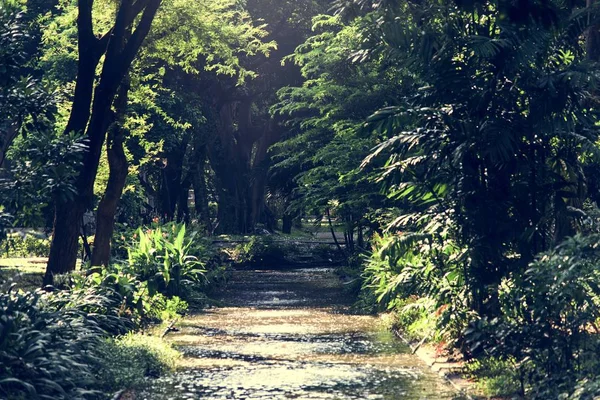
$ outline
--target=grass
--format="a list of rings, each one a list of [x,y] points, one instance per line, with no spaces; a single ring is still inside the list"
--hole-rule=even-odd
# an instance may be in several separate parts
[[[181,357],[181,353],[174,349],[172,345],[158,336],[153,336],[140,333],[130,333],[122,337],[107,339],[103,346],[99,350],[101,361],[99,370],[95,372],[108,391],[118,388],[131,388],[138,387],[144,384],[147,377],[158,377],[175,370],[177,364]]]
[[[18,288],[27,291],[31,291],[42,287],[43,276],[46,269],[47,257],[28,257],[24,258],[0,258],[0,289],[4,290],[14,282]],[[81,266],[81,261],[77,260],[77,268]]]
[[[14,282],[18,288],[27,291],[34,290],[41,287],[44,273],[45,273],[47,258],[33,257],[31,258],[4,258],[0,259],[0,287],[3,291]]]

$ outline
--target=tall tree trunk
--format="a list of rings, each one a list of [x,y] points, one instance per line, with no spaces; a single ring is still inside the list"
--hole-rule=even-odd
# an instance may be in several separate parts
[[[109,177],[106,190],[98,206],[96,222],[96,232],[91,260],[91,266],[105,266],[109,264],[111,251],[111,241],[114,229],[115,217],[119,201],[123,192],[128,174],[128,164],[124,148],[124,141],[126,134],[124,125],[129,89],[128,79],[126,77],[120,87],[115,103],[116,118],[108,133],[107,150],[107,155],[109,166]]]
[[[266,205],[265,204],[265,196],[268,173],[270,165],[270,159],[268,153],[269,148],[280,139],[281,135],[280,125],[278,120],[271,118],[266,125],[262,135],[257,142],[255,154],[252,160],[252,169],[251,192],[252,194],[250,206],[251,207],[249,224],[252,229],[259,222],[264,222],[269,223],[267,216],[265,214]]]
[[[332,237],[338,250],[343,257],[343,258],[347,258],[346,252],[343,250],[338,240],[333,226],[330,211],[328,207],[326,210],[326,214],[328,221],[328,223]]]
[[[83,211],[80,203],[75,202],[71,202],[71,212],[65,212],[64,204],[57,203],[55,207],[54,231],[49,256],[49,261],[44,278],[44,285],[52,285],[54,275],[61,274],[74,270],[76,262],[78,249],[78,234],[81,222],[81,218]]]
[[[79,12],[78,19],[79,57],[78,72],[73,105],[65,133],[81,132],[87,127],[88,149],[75,184],[78,193],[73,200],[56,204],[53,235],[44,284],[51,284],[54,274],[74,270],[76,265],[78,237],[82,216],[86,209],[91,209],[93,200],[93,188],[102,149],[108,127],[111,106],[119,86],[149,31],[161,0],[121,0],[113,28],[101,39],[96,38],[93,31],[92,14],[92,0],[79,0],[78,5]],[[104,53],[105,57],[99,83],[95,90],[92,103],[92,94],[96,69],[98,61]],[[135,30],[131,29],[133,22],[137,24]],[[141,18],[136,18],[141,12]],[[89,108],[93,103],[91,113]]]
[[[178,197],[177,212],[177,222],[183,222],[188,224],[190,220],[189,209],[189,203],[188,205],[189,197],[189,190],[191,185],[191,181],[187,178],[180,184],[180,192]]]
[[[160,186],[160,214],[168,221],[172,221],[181,216],[178,211],[178,206],[182,204],[183,199],[181,199],[184,190],[183,172],[185,160],[190,139],[187,135],[181,143],[174,149],[166,154],[166,158],[167,162],[162,171],[162,180]],[[185,196],[187,202],[187,193]]]
[[[292,230],[293,220],[293,216],[289,214],[285,213],[284,212],[282,219],[282,233],[287,234],[291,234]]]
[[[589,27],[587,31],[586,38],[586,50],[588,59],[595,62],[600,61],[600,24],[596,23]],[[586,4],[588,8],[596,7],[596,0],[586,0]],[[597,14],[598,12],[590,11],[591,14]],[[594,16],[590,15],[591,19]]]
[[[212,232],[208,200],[208,191],[206,181],[206,146],[202,146],[202,148],[197,150],[196,155],[196,164],[193,169],[192,174],[192,186],[194,191],[195,203],[194,207],[199,221],[203,224],[207,232]]]
[[[357,228],[358,242],[358,247],[361,249],[359,250],[364,250],[365,246],[364,245],[364,239],[363,228],[360,222]]]
[[[8,149],[16,138],[18,134],[20,126],[19,122],[8,122],[6,125],[6,129],[0,129],[0,167],[2,167],[4,163]]]

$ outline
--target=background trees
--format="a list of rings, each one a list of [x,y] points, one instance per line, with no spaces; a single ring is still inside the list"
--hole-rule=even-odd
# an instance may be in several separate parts
[[[51,110],[52,98],[39,81],[31,76],[32,71],[31,66],[28,62],[35,56],[36,50],[29,45],[34,39],[31,34],[25,11],[15,4],[4,2],[0,6],[0,117],[0,166],[4,163],[7,151],[19,133],[35,130],[43,126],[49,116],[46,112]]]
[[[586,230],[597,208],[598,127],[597,100],[598,69],[592,45],[598,17],[596,6],[581,3],[480,1],[468,2],[357,1],[340,3],[336,17],[318,17],[316,28],[326,28],[297,49],[293,59],[300,64],[307,81],[301,86],[282,89],[275,111],[285,114],[296,129],[290,138],[272,148],[281,158],[272,171],[296,175],[299,204],[340,205],[341,216],[355,204],[363,216],[368,215],[360,196],[377,205],[379,230],[388,232],[384,238],[374,240],[374,250],[366,272],[366,288],[376,294],[380,302],[394,308],[417,296],[428,299],[419,304],[436,315],[440,329],[469,356],[490,350],[463,332],[476,332],[483,326],[491,326],[487,331],[520,332],[506,307],[510,300],[537,314],[515,293],[531,284],[531,279],[548,279],[546,257],[537,255],[559,246],[557,252],[573,252],[574,241],[561,245],[567,237]],[[530,352],[571,351],[556,342],[528,346],[514,338],[516,345],[510,353],[524,369],[541,367],[544,356],[528,365]],[[378,205],[367,195],[373,187],[372,175],[388,198]],[[573,310],[579,319],[572,331],[584,331],[584,315]],[[549,382],[539,376],[528,381],[540,390]],[[568,357],[584,357],[589,348],[573,345],[577,350]],[[565,293],[582,293],[574,280],[573,285],[563,284]],[[552,337],[564,337],[546,325],[539,329]],[[583,300],[582,308],[597,309],[597,300]],[[555,311],[571,322],[561,302]],[[595,289],[584,289],[586,299],[596,298]],[[555,388],[569,380],[563,376],[549,385]],[[362,171],[351,172],[360,158],[364,158]],[[580,295],[565,295],[573,302],[580,302]],[[534,266],[541,276],[530,277]],[[559,395],[541,390],[547,398]]]

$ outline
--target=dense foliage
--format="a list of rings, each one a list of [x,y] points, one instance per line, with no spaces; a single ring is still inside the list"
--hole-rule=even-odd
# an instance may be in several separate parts
[[[105,268],[96,268],[56,277],[55,284],[60,288],[50,292],[23,292],[12,285],[0,298],[2,312],[0,317],[0,393],[12,399],[28,398],[85,399],[106,398],[119,389],[141,384],[146,377],[156,377],[174,368],[174,361],[180,355],[159,338],[131,333],[152,323],[175,320],[188,311],[188,298],[196,306],[203,306],[204,297],[199,291],[223,276],[224,271],[218,267],[212,253],[199,242],[191,246],[193,236],[184,225],[170,225],[137,232],[142,235],[128,245],[129,259]],[[35,242],[32,238],[24,243]]]
[[[44,282],[60,289],[50,294],[9,291],[1,297],[0,390],[1,395],[76,398],[94,397],[102,380],[120,386],[142,378],[135,368],[121,384],[112,372],[100,370],[114,346],[130,346],[129,339],[112,338],[149,323],[173,318],[189,306],[203,304],[211,285],[225,278],[225,268],[207,238],[215,234],[290,233],[307,222],[330,234],[364,309],[393,311],[409,338],[434,340],[441,349],[460,351],[475,373],[506,384],[498,393],[536,398],[590,398],[600,394],[597,375],[598,341],[600,197],[599,118],[600,7],[594,1],[524,0],[441,0],[433,3],[413,0],[285,1],[260,0],[4,1],[0,4],[0,234],[3,253],[10,256],[49,256]],[[240,265],[264,265],[285,259],[289,248],[267,235],[244,240],[231,254]],[[147,372],[162,369],[134,344],[128,354],[148,360]],[[29,235],[4,234],[11,226],[37,231]],[[88,368],[76,377],[59,374],[77,365]],[[67,342],[73,350],[57,356]],[[497,376],[504,367],[510,374]]]
[[[466,357],[492,357],[510,368],[517,366],[520,394],[540,398],[567,396],[576,391],[574,382],[590,376],[598,349],[594,327],[598,277],[593,272],[599,261],[585,249],[598,243],[590,228],[597,212],[598,131],[597,98],[597,6],[580,3],[479,1],[469,2],[356,1],[339,3],[336,15],[315,18],[315,33],[290,58],[301,66],[305,79],[304,85],[281,90],[274,112],[286,114],[293,134],[272,149],[281,158],[272,171],[292,174],[296,185],[290,192],[300,207],[337,208],[341,219],[362,220],[377,233],[371,241],[373,251],[364,265],[364,301],[373,298],[385,308],[396,310],[409,334],[416,332],[449,346],[458,346]],[[355,206],[358,214],[350,218],[343,214]],[[386,201],[376,200],[380,188],[387,197]]]

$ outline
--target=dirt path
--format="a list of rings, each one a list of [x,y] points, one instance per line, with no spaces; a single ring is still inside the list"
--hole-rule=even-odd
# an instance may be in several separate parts
[[[293,399],[455,399],[455,392],[436,375],[432,373],[391,334],[379,328],[379,320],[374,317],[347,314],[348,299],[335,274],[329,269],[312,268],[278,271],[238,271],[220,297],[226,306],[186,318],[180,325],[180,331],[169,335],[185,354],[180,371],[172,375],[155,381],[138,399]]]

